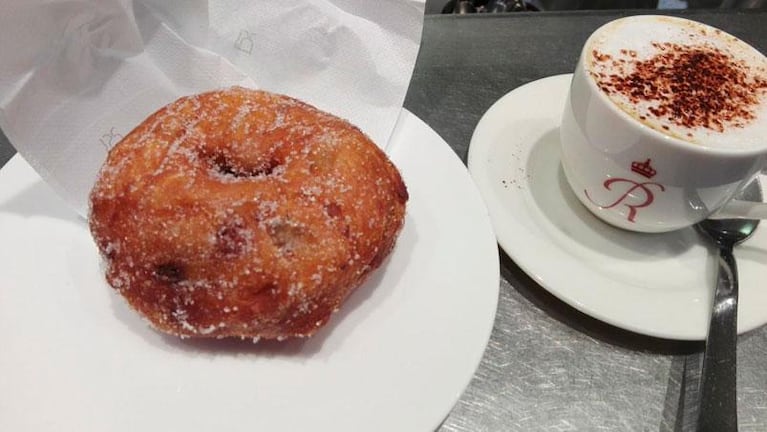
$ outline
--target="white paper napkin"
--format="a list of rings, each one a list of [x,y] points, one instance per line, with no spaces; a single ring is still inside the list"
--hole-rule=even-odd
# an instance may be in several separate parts
[[[82,215],[86,215],[88,193],[109,148],[152,112],[181,96],[235,84],[291,95],[353,122],[379,145],[384,148],[394,127],[405,96],[419,48],[423,18],[424,0],[139,0],[92,0],[33,2],[28,0],[4,0],[0,6],[0,126],[16,149],[60,195]]]

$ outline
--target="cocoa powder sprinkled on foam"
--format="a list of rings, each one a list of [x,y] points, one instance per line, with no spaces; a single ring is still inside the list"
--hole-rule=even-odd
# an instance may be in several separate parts
[[[631,103],[650,102],[649,114],[684,128],[705,128],[719,132],[729,127],[742,127],[755,118],[755,111],[767,91],[767,80],[762,69],[755,73],[748,66],[718,48],[706,45],[686,45],[667,42],[652,44],[658,53],[644,60],[636,59],[636,52],[624,50],[620,53],[626,57],[619,60],[595,50],[591,52],[594,64],[615,71],[611,74],[590,72],[600,89],[608,95],[616,93],[623,95]],[[645,115],[640,115],[640,119],[646,119]]]

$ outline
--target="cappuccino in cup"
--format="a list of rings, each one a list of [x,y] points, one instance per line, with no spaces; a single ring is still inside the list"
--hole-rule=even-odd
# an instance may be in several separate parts
[[[721,211],[736,193],[767,164],[767,59],[752,46],[720,30],[691,20],[662,16],[633,16],[611,22],[598,29],[586,42],[574,73],[560,129],[563,169],[573,191],[590,211],[608,223],[629,230],[645,232],[663,232],[690,226]],[[764,212],[766,204],[754,203],[749,209],[759,208]]]
[[[599,88],[615,105],[641,123],[662,133],[686,141],[712,147],[737,148],[763,145],[767,128],[767,59],[755,49],[734,37],[719,30],[690,21],[666,17],[649,17],[617,21],[607,25],[589,43],[586,64],[589,75]]]

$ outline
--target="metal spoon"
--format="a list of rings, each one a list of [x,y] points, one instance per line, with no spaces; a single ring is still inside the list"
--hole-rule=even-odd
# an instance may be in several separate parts
[[[709,431],[722,432],[737,431],[736,364],[738,280],[737,268],[733,252],[734,246],[748,238],[757,228],[759,221],[747,219],[708,219],[695,226],[699,231],[711,239],[719,250],[718,275],[707,339],[705,345],[698,417],[698,431]],[[742,193],[743,198],[754,201],[761,200],[761,191],[758,182],[754,181]]]

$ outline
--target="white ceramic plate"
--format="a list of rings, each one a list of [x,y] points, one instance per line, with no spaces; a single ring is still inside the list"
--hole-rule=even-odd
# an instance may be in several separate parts
[[[162,336],[148,328],[104,282],[97,252],[83,220],[77,218],[20,157],[14,157],[0,172],[0,430],[5,431],[346,431],[432,431],[438,427],[470,380],[480,360],[492,328],[498,296],[499,274],[497,248],[487,211],[463,164],[437,134],[412,114],[402,114],[389,151],[404,176],[411,195],[404,229],[393,255],[368,283],[355,292],[326,328],[308,341],[266,342],[219,341],[193,342]]]
[[[469,170],[486,201],[500,246],[534,280],[563,301],[596,318],[625,329],[647,335],[673,339],[698,340],[706,336],[716,269],[714,251],[708,249],[704,240],[692,228],[668,234],[635,234],[608,226],[591,215],[578,201],[567,185],[560,164],[559,124],[571,75],[560,75],[539,80],[517,88],[497,101],[479,121],[471,141],[468,160]],[[735,250],[740,278],[739,331],[744,332],[767,323],[767,290],[763,284],[767,272],[767,228],[760,228],[755,235]]]

